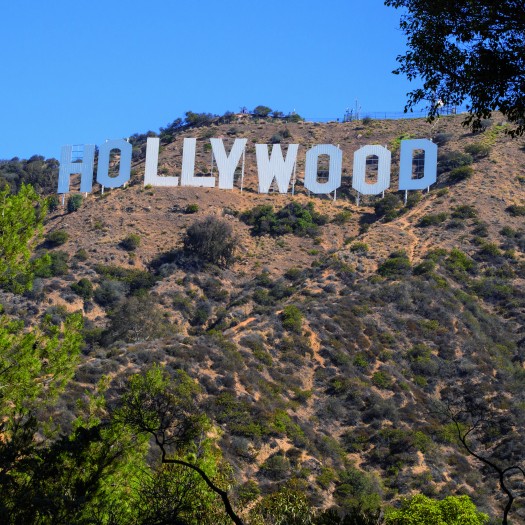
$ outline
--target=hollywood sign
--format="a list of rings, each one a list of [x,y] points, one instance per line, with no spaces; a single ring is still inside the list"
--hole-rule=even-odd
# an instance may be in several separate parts
[[[147,138],[144,185],[168,187],[181,186],[213,188],[232,190],[234,186],[234,174],[242,159],[242,181],[244,177],[246,138],[237,138],[227,154],[222,138],[210,138],[212,153],[212,174],[207,176],[195,175],[196,138],[184,138],[181,176],[162,176],[158,175],[159,138]],[[437,145],[426,139],[401,140],[398,191],[420,190],[430,187],[437,180]],[[269,154],[268,144],[255,144],[259,193],[269,193],[271,187],[276,185],[280,193],[288,193],[291,184],[294,191],[299,144],[289,144],[285,157],[280,144],[274,144]],[[352,187],[361,195],[379,195],[391,186],[391,152],[385,147],[378,145],[366,145],[354,152]],[[304,187],[313,194],[329,194],[341,186],[343,154],[339,147],[327,144],[319,144],[306,151],[304,178]],[[123,139],[106,141],[99,149],[96,181],[104,188],[120,188],[129,181],[131,174],[132,145]],[[62,147],[58,186],[58,193],[68,193],[70,189],[70,179],[73,174],[80,174],[80,192],[92,192],[95,154],[95,145],[84,145],[81,162],[73,158],[73,146]],[[120,151],[120,163],[118,175],[109,176],[111,150]],[[377,176],[373,182],[367,181],[367,161],[372,157],[377,163]],[[321,181],[318,176],[319,159],[323,154],[330,160],[327,174]],[[414,175],[414,154],[425,163]],[[213,175],[213,161],[217,164],[218,178]]]

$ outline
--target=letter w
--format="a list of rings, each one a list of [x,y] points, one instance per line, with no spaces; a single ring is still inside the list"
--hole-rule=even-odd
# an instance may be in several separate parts
[[[259,181],[259,193],[267,193],[275,178],[280,193],[287,193],[290,182],[297,158],[298,144],[289,144],[286,157],[286,161],[283,157],[281,146],[280,144],[273,145],[271,157],[268,157],[268,145],[264,144],[256,144],[256,152]]]

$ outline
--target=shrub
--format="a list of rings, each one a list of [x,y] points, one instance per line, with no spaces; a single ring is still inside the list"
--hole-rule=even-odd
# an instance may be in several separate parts
[[[363,242],[357,242],[353,244],[352,244],[350,248],[350,251],[354,253],[364,254],[368,252],[369,250],[369,246],[367,243]]]
[[[516,217],[521,216],[525,216],[525,205],[518,205],[514,204],[506,208],[506,210],[511,216]]]
[[[468,166],[472,164],[473,160],[472,156],[468,154],[455,151],[440,154],[438,160],[438,173],[442,173],[450,171],[461,167]]]
[[[374,373],[372,377],[372,381],[373,385],[377,387],[377,388],[386,389],[390,388],[392,385],[392,381],[390,377],[385,372],[381,371],[378,371]]]
[[[467,255],[458,249],[455,248],[451,250],[449,257],[445,260],[446,268],[453,272],[459,271],[461,272],[470,271],[474,269],[475,265],[474,261]]]
[[[199,210],[199,205],[196,203],[192,203],[187,205],[184,211],[184,213],[189,214],[193,214],[198,212]]]
[[[47,259],[46,263],[38,267],[35,273],[36,276],[46,278],[58,276],[67,275],[69,269],[68,265],[69,255],[63,251],[53,251],[48,254],[49,258]]]
[[[86,250],[82,248],[81,248],[75,253],[74,258],[79,261],[86,261],[88,258],[88,254]]]
[[[398,195],[393,193],[387,193],[384,198],[377,201],[374,205],[374,210],[377,217],[384,217],[388,220],[391,220],[396,217],[397,211],[402,205],[402,201]]]
[[[379,274],[386,277],[393,277],[402,276],[410,274],[411,270],[411,265],[407,255],[404,251],[398,251],[391,254],[387,260],[386,260],[379,266],[378,271]]]
[[[68,233],[64,230],[56,230],[48,233],[45,237],[46,245],[51,248],[56,247],[62,245],[66,243],[69,237]]]
[[[363,117],[362,122],[363,125],[368,125],[373,121],[372,117],[368,116],[364,116],[366,117]]]
[[[116,280],[104,280],[94,292],[94,298],[97,303],[98,304],[103,307],[112,307],[125,298],[129,290],[128,286],[124,283]]]
[[[469,178],[473,176],[473,168],[470,166],[462,166],[453,169],[450,173],[448,178],[450,182],[455,183],[460,182]]]
[[[263,117],[268,117],[272,111],[272,109],[266,106],[262,105],[258,105],[253,110],[253,114],[255,115],[253,116],[265,118]]]
[[[56,195],[52,195],[47,198],[47,202],[48,210],[52,212],[57,210],[59,206],[60,202],[59,197]]]
[[[124,249],[128,251],[133,251],[137,248],[139,247],[141,240],[140,236],[136,234],[130,234],[124,238],[120,243],[120,246]]]
[[[344,210],[342,211],[337,213],[334,217],[332,221],[332,222],[337,224],[342,225],[346,223],[350,220],[352,216],[352,212],[349,210]]]
[[[312,202],[302,205],[296,202],[292,202],[277,212],[275,213],[272,206],[268,205],[260,205],[241,214],[241,220],[252,227],[252,235],[261,235],[268,234],[273,236],[277,236],[292,233],[299,236],[308,235],[314,238],[318,233],[318,226],[326,224],[327,220],[327,216],[317,213]]]
[[[71,289],[79,296],[85,300],[90,300],[93,296],[93,285],[90,280],[86,278],[81,278],[78,282],[71,285]]]
[[[440,147],[445,145],[445,144],[449,142],[452,137],[452,134],[448,133],[437,133],[435,137],[433,138],[433,142]]]
[[[187,230],[184,240],[184,251],[195,256],[203,261],[219,265],[227,265],[233,261],[236,244],[236,240],[231,225],[224,221],[211,216],[193,223]]]
[[[437,225],[443,223],[447,218],[447,214],[443,212],[442,213],[426,215],[421,218],[417,226],[423,227],[427,227],[433,225]]]
[[[468,145],[464,148],[465,152],[469,154],[475,158],[481,158],[486,157],[490,154],[491,149],[490,145],[485,143],[475,143]]]
[[[473,206],[467,205],[462,205],[455,207],[452,213],[452,217],[455,218],[465,219],[468,218],[477,218],[478,214],[477,210]]]
[[[300,333],[302,328],[303,316],[300,310],[294,305],[287,305],[283,310],[281,316],[283,327],[287,330],[298,333]]]
[[[69,197],[67,201],[67,209],[68,213],[71,213],[76,211],[81,207],[83,200],[83,198],[81,194],[74,194]]]

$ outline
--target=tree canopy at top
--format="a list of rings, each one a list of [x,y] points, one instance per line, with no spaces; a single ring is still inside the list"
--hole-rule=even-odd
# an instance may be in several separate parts
[[[459,105],[466,101],[469,113],[465,122],[475,130],[482,128],[482,120],[490,117],[492,111],[500,110],[514,126],[509,132],[513,135],[522,135],[525,131],[525,6],[523,0],[406,0],[385,0],[386,5],[406,10],[401,19],[401,28],[407,36],[408,51],[397,59],[401,66],[394,73],[404,73],[410,80],[422,78],[423,86],[410,92],[406,109],[410,109],[422,102],[429,102],[429,117],[436,117],[442,104]]]

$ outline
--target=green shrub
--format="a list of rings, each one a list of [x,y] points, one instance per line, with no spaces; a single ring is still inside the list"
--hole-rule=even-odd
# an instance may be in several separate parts
[[[90,280],[86,278],[81,278],[78,282],[71,285],[71,289],[79,296],[83,299],[87,301],[93,297],[93,285]]]
[[[71,213],[76,211],[81,207],[83,200],[83,198],[81,194],[74,194],[69,197],[67,201],[67,209],[68,213]]]
[[[62,245],[66,243],[69,237],[68,233],[64,230],[56,230],[49,232],[45,237],[47,247],[56,247]]]
[[[374,205],[374,209],[376,217],[384,217],[388,220],[393,220],[397,215],[399,209],[402,205],[402,200],[397,194],[393,193],[387,193],[384,198],[377,201]]]
[[[337,224],[342,225],[346,223],[350,220],[352,216],[352,212],[349,210],[344,210],[342,211],[337,213],[332,220],[332,222]]]
[[[511,216],[516,217],[521,216],[525,216],[525,205],[519,205],[513,204],[506,208],[506,210]]]
[[[48,254],[49,258],[47,259],[47,263],[42,265],[35,271],[35,275],[38,277],[48,278],[51,277],[67,275],[69,270],[68,264],[69,256],[66,252],[62,251],[53,251]]]
[[[294,305],[287,305],[283,310],[281,314],[282,324],[285,329],[293,332],[300,333],[302,329],[303,315],[299,308]]]
[[[236,245],[236,240],[231,225],[227,222],[212,216],[210,216],[192,224],[187,230],[184,240],[184,252],[195,256],[202,261],[224,266],[228,265],[233,261]]]
[[[81,248],[75,253],[74,258],[79,261],[85,261],[88,259],[88,255],[87,251],[83,248]]]
[[[491,146],[488,144],[480,142],[481,143],[476,143],[467,145],[463,150],[470,155],[475,158],[480,158],[487,157],[491,150]]]
[[[61,201],[57,195],[52,195],[47,198],[47,202],[48,210],[52,212],[57,210]]]
[[[268,234],[274,236],[284,235],[290,233],[301,236],[306,235],[314,237],[318,234],[318,227],[327,223],[327,217],[315,211],[314,205],[311,201],[307,205],[302,205],[296,202],[292,202],[277,212],[275,213],[272,206],[268,205],[259,205],[241,214],[241,220],[252,227],[251,231],[253,235],[261,235]]]
[[[189,214],[193,214],[198,212],[199,210],[199,205],[196,203],[192,203],[187,205],[184,211],[184,213]]]
[[[147,271],[136,269],[128,269],[113,265],[107,265],[97,264],[94,268],[96,272],[100,274],[106,278],[111,280],[120,281],[125,284],[131,293],[137,293],[143,290],[146,290],[154,286],[157,281],[157,277],[153,274]]]
[[[473,162],[472,156],[468,154],[455,151],[450,152],[444,152],[439,155],[438,160],[438,173],[448,172],[457,168],[471,165]]]
[[[353,244],[352,244],[350,248],[350,251],[354,253],[358,253],[363,254],[367,253],[369,250],[369,246],[367,243],[363,242],[357,242]]]
[[[129,234],[120,242],[120,246],[124,249],[128,251],[132,251],[136,250],[139,246],[141,242],[141,239],[139,235],[135,234]]]
[[[474,261],[467,255],[463,252],[455,248],[451,250],[449,257],[445,260],[446,268],[453,272],[460,271],[460,272],[471,271],[474,269],[475,265]]]
[[[462,205],[455,207],[453,211],[451,216],[454,218],[466,219],[469,218],[477,218],[478,214],[477,210],[473,206],[467,205]]]
[[[418,224],[419,227],[426,227],[441,224],[447,219],[448,215],[443,212],[436,214],[431,214],[423,216],[420,220]]]
[[[268,117],[272,111],[272,109],[266,106],[263,105],[259,105],[254,108],[252,112],[254,116],[264,118],[264,117]]]
[[[387,260],[386,260],[379,266],[378,271],[379,274],[385,277],[394,277],[403,276],[407,275],[411,273],[411,265],[406,252],[402,251],[392,252]]]
[[[453,169],[450,173],[448,177],[449,181],[453,183],[457,183],[472,177],[473,173],[473,168],[470,166],[462,166]]]
[[[377,387],[377,388],[386,389],[390,388],[392,385],[392,379],[385,372],[381,371],[378,371],[374,373],[372,377],[372,381],[373,385]]]

